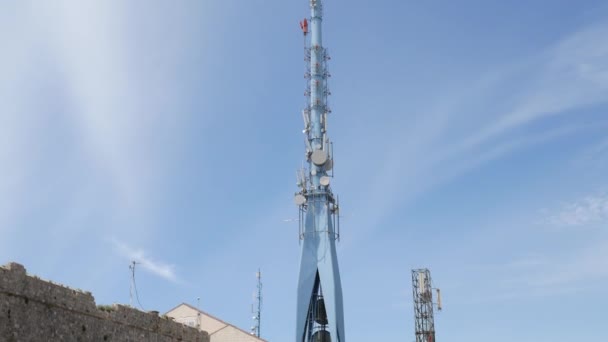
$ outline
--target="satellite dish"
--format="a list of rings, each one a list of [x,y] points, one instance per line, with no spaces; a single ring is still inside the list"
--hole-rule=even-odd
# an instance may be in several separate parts
[[[324,166],[327,171],[331,170],[333,167],[333,161],[332,159],[328,159]]]
[[[322,176],[320,179],[320,184],[323,186],[328,186],[330,183],[330,177],[326,176]]]
[[[312,152],[311,159],[314,164],[318,166],[321,166],[325,164],[328,158],[326,152],[322,150],[318,149]]]
[[[295,204],[299,206],[303,205],[303,204],[307,202],[306,197],[301,194],[297,194],[294,199]]]

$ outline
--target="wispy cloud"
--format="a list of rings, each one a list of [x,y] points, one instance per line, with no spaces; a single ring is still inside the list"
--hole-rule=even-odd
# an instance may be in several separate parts
[[[585,28],[566,37],[556,44],[512,70],[508,68],[502,80],[498,78],[493,86],[498,88],[513,76],[508,72],[526,73],[528,77],[519,81],[521,88],[512,95],[501,94],[498,96],[510,98],[514,104],[511,109],[491,115],[496,119],[480,126],[464,140],[449,147],[444,154],[444,159],[448,160],[457,157],[465,157],[480,150],[493,148],[493,146],[512,140],[518,129],[551,116],[566,114],[570,110],[590,105],[608,102],[608,98],[605,95],[608,90],[608,47],[601,43],[608,32],[608,25],[602,24]],[[497,99],[499,106],[504,107],[500,104],[501,100]],[[535,135],[529,132],[528,137]]]
[[[608,138],[605,139],[601,141],[591,148],[589,152],[594,155],[604,155],[608,154]]]
[[[600,279],[606,279],[608,276],[608,270],[605,265],[608,265],[608,241],[601,241],[592,243],[580,249],[565,255],[557,255],[553,257],[546,256],[541,260],[537,259],[533,259],[526,265],[524,260],[520,260],[520,267],[513,270],[514,274],[515,282],[525,285],[525,289],[540,293],[544,291],[565,291],[569,289],[584,287],[590,281]]]
[[[588,196],[570,203],[564,204],[562,208],[556,213],[548,214],[546,221],[552,225],[557,226],[582,226],[590,224],[594,224],[604,222],[608,222],[608,195],[596,195],[592,196]]]
[[[566,37],[538,57],[540,61],[534,61],[521,69],[531,71],[532,78],[521,85],[526,92],[520,96],[519,104],[512,110],[505,115],[501,115],[498,121],[485,127],[478,133],[465,140],[464,145],[468,146],[480,144],[508,131],[546,117],[563,113],[568,110],[587,105],[608,101],[605,95],[608,90],[608,46],[601,43],[608,34],[608,25],[602,24],[588,27]]]
[[[151,227],[154,213],[149,210],[172,179],[166,176],[178,151],[183,150],[184,127],[189,118],[187,112],[178,110],[188,102],[184,92],[183,62],[191,49],[198,49],[198,45],[189,43],[191,38],[200,45],[206,35],[194,35],[193,21],[201,21],[201,13],[190,6],[179,7],[154,3],[134,6],[123,1],[84,2],[68,0],[58,0],[51,4],[26,1],[3,4],[0,13],[0,40],[6,43],[0,56],[0,102],[4,103],[0,116],[0,164],[3,170],[0,179],[0,233],[11,233],[11,229],[24,228],[24,217],[38,217],[48,226],[76,208],[114,221],[109,227],[123,227],[128,234]],[[163,11],[164,7],[172,10],[180,22],[168,28],[157,23],[173,16]],[[15,249],[15,240],[3,239],[0,243],[0,251]],[[43,209],[50,208],[53,203],[58,209],[35,215],[30,214],[37,205]],[[87,218],[72,223],[73,227],[89,227]],[[205,59],[201,56],[200,64],[203,70]],[[187,16],[179,15],[190,12],[199,14]]]
[[[582,151],[580,158],[577,159],[573,162],[577,165],[583,165],[587,167],[599,167],[601,168],[608,165],[608,138],[603,138],[605,139],[601,139],[591,146]]]
[[[507,262],[488,266],[487,271],[495,274],[491,281],[492,293],[480,294],[480,301],[498,301],[569,294],[588,290],[594,288],[594,284],[608,280],[608,240],[603,230],[588,230],[584,236],[579,231],[559,230],[550,232],[550,239],[545,231],[529,232],[531,241],[538,241],[543,247],[523,248],[523,254]],[[543,217],[542,224],[554,227],[594,227],[608,223],[608,194],[586,196],[563,205],[553,213],[546,209],[542,211]],[[556,248],[547,248],[548,242],[562,244]],[[574,233],[577,237],[575,243],[565,242],[571,240]]]
[[[125,5],[118,2],[86,3],[63,0],[48,4],[15,3],[9,18],[2,14],[2,37],[9,32],[12,36],[2,39],[9,44],[0,58],[0,99],[5,105],[0,116],[0,163],[4,169],[0,187],[0,229],[14,226],[22,214],[32,209],[36,201],[44,201],[52,196],[54,202],[63,202],[67,212],[71,209],[69,185],[79,188],[97,187],[96,195],[83,200],[95,208],[104,208],[115,212],[126,208],[131,214],[146,205],[149,197],[142,183],[156,168],[141,157],[145,152],[140,134],[150,131],[150,125],[140,124],[145,99],[131,80],[136,78],[128,64],[130,51],[123,33]],[[52,184],[58,184],[62,191],[53,193]],[[62,172],[53,175],[53,170],[61,168]],[[47,222],[54,218],[46,217]]]
[[[547,142],[607,124],[596,120],[590,125],[565,125],[561,122],[547,121],[542,130],[532,129],[534,125],[559,115],[566,117],[577,109],[608,102],[608,46],[603,43],[608,35],[608,25],[603,23],[584,28],[564,37],[555,44],[540,51],[535,55],[475,80],[468,80],[466,89],[457,89],[454,93],[444,96],[440,94],[426,110],[415,117],[405,116],[403,122],[391,125],[383,135],[382,141],[391,140],[389,149],[383,148],[378,149],[384,152],[382,166],[369,185],[370,197],[381,199],[370,205],[365,201],[369,222],[363,222],[362,226],[375,227],[388,212],[443,182],[489,162],[534,145]]]
[[[556,253],[544,252],[540,254],[536,252],[515,258],[507,263],[486,265],[483,279],[473,280],[483,282],[481,288],[486,289],[478,292],[475,300],[482,302],[497,302],[566,295],[595,289],[596,285],[608,280],[608,240],[601,240],[597,242],[592,242],[583,247],[565,252]],[[473,281],[467,278],[466,283]]]
[[[148,113],[145,121],[141,114],[145,107],[145,99],[138,86],[133,68],[129,67],[131,57],[125,33],[127,26],[125,18],[127,5],[112,1],[89,3],[81,3],[70,1],[59,1],[50,5],[41,4],[32,14],[45,35],[44,39],[48,41],[49,53],[53,55],[57,63],[55,67],[62,70],[64,78],[64,95],[74,110],[70,111],[70,122],[74,127],[86,155],[100,172],[99,176],[107,180],[110,186],[115,187],[123,206],[136,207],[143,202],[146,196],[141,183],[147,176],[141,172],[151,168],[143,167],[140,155],[144,151],[140,139],[141,132],[146,130],[155,113]]]
[[[175,266],[161,261],[155,260],[151,257],[142,249],[138,248],[134,248],[124,243],[112,238],[111,242],[118,253],[130,261],[134,261],[140,264],[146,270],[160,277],[173,282],[179,282],[175,272]]]
[[[9,198],[28,191],[20,187],[28,184],[19,180],[28,172],[27,159],[41,159],[40,149],[30,148],[28,141],[39,142],[57,134],[68,142],[55,157],[79,177],[72,182],[87,182],[93,179],[104,188],[111,189],[113,205],[132,214],[138,210],[144,211],[152,198],[149,193],[157,189],[174,148],[179,150],[177,137],[186,117],[175,113],[185,97],[178,89],[183,83],[179,70],[183,50],[191,45],[184,41],[191,38],[187,22],[193,18],[185,18],[183,23],[169,29],[148,32],[146,20],[159,16],[159,4],[134,7],[122,1],[85,2],[61,0],[51,3],[33,4],[27,1],[16,3],[10,15],[0,15],[0,38],[8,44],[0,59],[0,99],[5,105],[0,116],[0,163],[10,166],[3,171],[6,181],[0,179],[0,198]],[[158,52],[158,44],[151,48],[145,42],[166,43],[171,38],[173,54],[165,55]],[[187,12],[186,6],[177,12]],[[139,15],[142,10],[146,12],[145,16]],[[147,186],[154,181],[155,187]]]

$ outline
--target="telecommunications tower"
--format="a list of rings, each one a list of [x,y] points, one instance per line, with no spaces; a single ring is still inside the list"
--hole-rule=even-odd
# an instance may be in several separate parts
[[[415,316],[415,330],[416,342],[435,342],[435,332],[433,306],[433,290],[436,290],[437,294],[437,308],[440,312],[442,308],[441,303],[441,294],[439,289],[433,289],[432,286],[430,272],[428,269],[416,269],[412,271],[412,278]]]
[[[307,101],[302,113],[303,118],[307,167],[297,171],[297,184],[300,189],[295,195],[295,201],[299,208],[299,235],[301,242],[301,254],[297,301],[296,326],[296,342],[345,342],[343,303],[341,284],[335,243],[339,238],[339,205],[330,188],[330,181],[333,176],[333,146],[327,135],[327,121],[330,110],[326,101],[330,94],[327,82],[329,75],[327,62],[330,58],[322,43],[322,25],[323,7],[322,0],[309,0],[311,12],[310,20],[305,19],[300,23],[305,39],[305,53],[307,86],[305,92]]]

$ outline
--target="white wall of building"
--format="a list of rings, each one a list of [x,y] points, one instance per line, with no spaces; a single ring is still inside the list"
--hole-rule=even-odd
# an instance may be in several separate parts
[[[197,310],[196,308],[187,304],[182,304],[166,313],[167,316],[171,317],[177,322],[191,326],[196,327],[209,333],[210,338],[210,342],[266,342],[265,340],[258,338],[239,328],[202,311]]]

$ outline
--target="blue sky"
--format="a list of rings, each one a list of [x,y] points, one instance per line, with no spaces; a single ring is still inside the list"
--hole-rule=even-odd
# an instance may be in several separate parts
[[[409,341],[414,340],[410,269],[427,266],[444,295],[444,311],[436,316],[437,338],[446,341],[537,341],[608,340],[604,310],[608,302],[608,183],[608,6],[602,1],[359,1],[327,0],[324,40],[332,56],[330,136],[335,143],[336,171],[333,188],[342,201],[342,240],[338,247],[345,300],[348,341]],[[136,278],[143,308],[165,311],[182,302],[200,303],[203,310],[248,329],[257,267],[262,268],[264,285],[263,336],[272,341],[293,340],[299,252],[294,204],[295,174],[304,154],[300,111],[304,103],[303,43],[297,22],[308,14],[307,1],[62,1],[53,2],[5,1],[0,6],[0,168],[0,262],[22,262],[30,273],[94,293],[98,303],[129,303],[129,260],[142,262]]]

